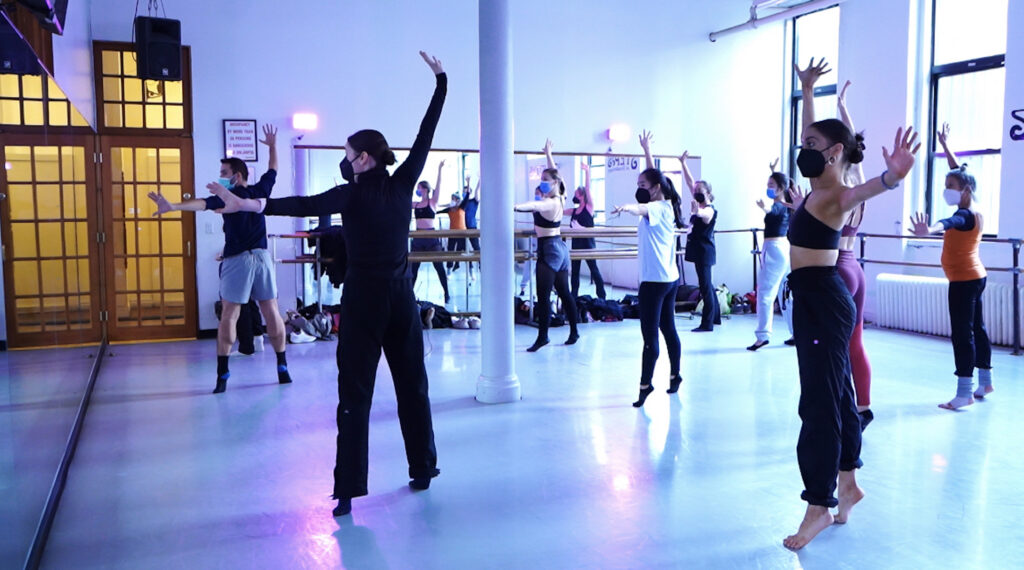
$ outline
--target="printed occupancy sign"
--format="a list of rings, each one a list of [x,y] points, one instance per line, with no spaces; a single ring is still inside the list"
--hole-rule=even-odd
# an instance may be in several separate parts
[[[225,157],[238,158],[247,162],[258,162],[257,120],[223,120]]]

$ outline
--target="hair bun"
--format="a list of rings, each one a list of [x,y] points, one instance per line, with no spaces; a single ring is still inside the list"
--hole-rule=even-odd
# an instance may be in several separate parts
[[[389,150],[384,153],[384,164],[387,166],[394,165],[396,162],[396,157],[393,151]]]
[[[857,148],[862,151],[867,149],[864,143],[864,138],[863,133],[857,133],[854,138],[857,144]]]

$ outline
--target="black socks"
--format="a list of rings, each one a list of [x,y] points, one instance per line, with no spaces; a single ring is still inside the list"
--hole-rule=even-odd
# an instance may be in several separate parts
[[[567,345],[573,345],[579,340],[580,336],[577,329],[573,326],[570,331],[570,334],[568,338],[565,343]]]
[[[645,388],[641,388],[639,392],[639,399],[631,405],[637,409],[638,408],[643,406],[647,398],[654,390],[653,385],[649,385],[649,386]]]
[[[344,516],[350,513],[352,509],[351,502],[351,498],[339,498],[338,501],[338,505],[333,509],[332,513],[334,517]]]
[[[667,393],[672,394],[677,392],[683,380],[683,378],[678,373],[670,378],[670,387],[666,391]]]
[[[548,338],[545,334],[544,336],[538,336],[533,345],[526,350],[529,352],[535,352],[550,342]]]
[[[224,392],[226,389],[226,383],[230,375],[228,364],[229,357],[218,355],[217,360],[217,377],[215,390],[212,392],[215,394]]]
[[[410,480],[409,485],[410,488],[417,491],[430,489],[429,488],[432,477],[436,477],[440,474],[440,470],[435,468],[431,476],[425,477],[417,477]]]
[[[286,353],[284,351],[276,353],[277,361],[278,378],[280,384],[285,384],[293,382],[288,372],[286,357]]]

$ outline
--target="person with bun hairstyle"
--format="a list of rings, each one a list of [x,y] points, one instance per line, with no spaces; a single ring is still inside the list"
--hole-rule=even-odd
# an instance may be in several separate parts
[[[408,260],[409,214],[414,188],[425,164],[446,95],[448,82],[440,60],[419,52],[436,76],[436,88],[406,161],[390,175],[386,168],[397,161],[384,136],[376,130],[360,130],[347,139],[340,169],[346,183],[315,196],[260,200],[238,198],[215,182],[207,187],[224,201],[223,213],[242,211],[298,217],[340,213],[344,220],[343,230],[348,265],[340,306],[341,313],[337,353],[339,396],[337,412],[338,434],[333,496],[339,501],[332,514],[339,516],[351,513],[351,498],[367,495],[369,414],[377,369],[382,349],[393,377],[400,423],[409,467],[410,487],[416,490],[428,489],[432,478],[439,475],[428,392],[428,379],[424,364],[422,329]]]
[[[417,186],[417,190],[420,195],[420,200],[412,205],[417,230],[435,230],[435,221],[443,169],[445,160],[439,162],[436,184],[432,190],[427,180],[421,180]],[[431,238],[413,238],[410,251],[439,252],[443,250],[440,238],[433,237]],[[432,264],[439,278],[444,294],[444,301],[446,305],[450,303],[450,297],[446,273],[443,263],[435,260]],[[418,277],[419,263],[412,263],[412,271],[414,284]]]
[[[955,364],[958,383],[955,398],[938,406],[948,410],[956,410],[969,405],[993,392],[991,369],[991,345],[983,319],[982,295],[986,287],[987,273],[980,259],[979,249],[984,227],[983,217],[973,207],[977,187],[975,177],[967,172],[967,164],[958,164],[956,155],[948,146],[949,124],[943,124],[942,130],[936,133],[946,155],[950,170],[945,179],[944,199],[948,205],[958,208],[952,216],[929,226],[927,215],[919,213],[911,217],[912,233],[917,236],[942,233],[943,237],[941,264],[949,282],[948,301]],[[972,393],[975,367],[978,371],[979,385]]]
[[[690,220],[691,230],[686,237],[685,260],[693,263],[696,270],[703,307],[700,325],[692,330],[696,332],[712,332],[714,325],[721,325],[721,312],[712,276],[712,268],[716,263],[716,247],[714,235],[718,214],[717,209],[713,206],[714,198],[711,185],[705,180],[695,180],[687,164],[689,157],[688,150],[680,156],[684,180],[691,195],[691,215]]]
[[[797,532],[782,540],[785,547],[795,550],[802,548],[833,523],[847,523],[853,506],[865,496],[856,482],[855,470],[861,467],[861,419],[857,413],[850,369],[849,344],[856,320],[856,305],[836,266],[841,229],[850,214],[868,199],[896,188],[913,167],[920,146],[912,127],[897,129],[892,153],[882,147],[886,170],[879,176],[851,188],[844,181],[849,165],[860,163],[864,159],[862,144],[842,121],[830,119],[803,125],[797,164],[802,175],[810,181],[811,191],[791,216],[789,233],[792,271],[788,279],[794,298],[793,321],[800,380],[799,414],[802,423],[797,446],[798,464],[805,488],[800,497],[809,504]],[[815,64],[813,58],[808,69],[796,69],[807,101],[812,101],[814,81],[829,70],[823,59]],[[835,516],[828,509],[839,507]]]
[[[551,153],[552,149],[551,141],[547,140],[544,147],[548,167],[542,172],[538,198],[533,201],[515,205],[515,212],[532,212],[537,240],[537,261],[536,265],[537,301],[535,308],[539,326],[537,338],[527,352],[534,352],[549,343],[548,332],[551,314],[550,294],[553,287],[563,304],[570,327],[570,334],[564,344],[571,345],[579,340],[577,308],[569,286],[569,272],[570,266],[569,251],[561,237],[560,228],[564,213],[565,185],[557,169]]]
[[[664,337],[670,363],[669,394],[676,393],[682,381],[680,373],[681,345],[675,325],[675,305],[679,276],[676,252],[676,230],[684,227],[681,209],[681,198],[670,179],[653,166],[653,160],[648,158],[647,167],[637,178],[636,203],[614,207],[612,214],[626,212],[639,217],[638,230],[638,258],[640,270],[639,303],[641,331],[644,340],[639,396],[633,407],[641,407],[654,389],[652,381],[655,365],[659,355],[659,330]],[[645,131],[641,141],[648,156],[650,134]]]
[[[573,199],[574,207],[567,212],[570,216],[570,227],[594,228],[594,207],[590,189],[590,165],[585,161],[580,163],[585,177],[585,185],[577,188]],[[606,299],[606,292],[603,278],[596,259],[586,259],[591,277],[595,285],[597,298]],[[571,262],[571,292],[574,297],[578,295],[580,283],[580,272],[583,260],[574,258]],[[596,240],[592,237],[574,237],[571,241],[572,250],[591,250],[596,249]]]
[[[789,272],[789,244],[786,234],[788,230],[790,211],[786,203],[792,200],[787,197],[790,181],[788,176],[781,172],[773,171],[767,182],[767,197],[773,202],[770,207],[766,206],[763,198],[757,200],[756,205],[765,212],[764,221],[765,226],[761,270],[758,276],[757,293],[757,317],[756,342],[746,350],[755,351],[770,343],[775,297],[780,296],[780,305],[784,304],[780,287],[785,277]],[[791,315],[790,311],[785,311],[790,330],[792,328]]]

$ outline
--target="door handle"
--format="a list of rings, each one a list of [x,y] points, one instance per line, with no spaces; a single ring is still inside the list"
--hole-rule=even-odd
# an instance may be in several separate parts
[[[187,244],[187,257],[191,257],[191,241],[188,241]]]
[[[187,193],[187,192],[183,194],[183,199],[188,200],[192,198],[192,197],[191,193]]]
[[[5,200],[7,196],[5,193],[0,193],[0,201]]]

